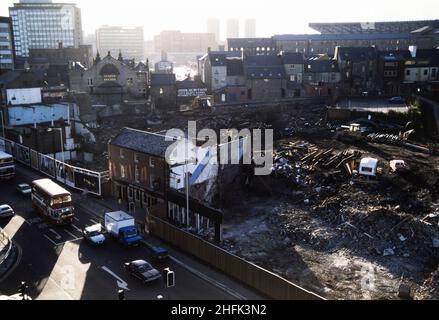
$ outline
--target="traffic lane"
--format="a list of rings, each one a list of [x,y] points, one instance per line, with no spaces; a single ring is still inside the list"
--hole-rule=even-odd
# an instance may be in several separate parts
[[[5,228],[6,231],[11,237],[22,249],[22,255],[18,265],[6,279],[0,284],[1,291],[9,295],[16,293],[18,284],[22,281],[26,281],[29,286],[29,296],[33,298],[37,297],[39,293],[43,290],[46,285],[54,266],[57,262],[59,254],[62,249],[61,247],[55,250],[52,244],[43,238],[40,231],[28,225],[22,217],[18,215],[11,219]]]
[[[114,298],[113,293],[103,294],[101,289],[102,285],[97,284],[93,284],[95,279],[101,279],[103,273],[105,277],[112,277],[113,288],[117,289],[117,281],[107,272],[103,271],[102,266],[109,265],[110,270],[117,270],[118,274],[126,275],[125,271],[122,266],[124,262],[135,260],[141,258],[151,261],[148,250],[142,247],[137,250],[134,248],[125,248],[111,239],[105,246],[107,248],[102,252],[96,251],[97,248],[88,245],[82,238],[81,230],[88,226],[99,223],[98,219],[88,212],[76,208],[75,220],[72,226],[57,228],[52,228],[47,225],[32,211],[30,199],[24,209],[23,216],[28,218],[28,222],[43,232],[44,239],[54,247],[78,244],[82,248],[88,248],[81,251],[78,254],[82,263],[87,254],[90,253],[90,267],[86,272],[95,276],[87,278],[90,284],[85,286],[84,295],[93,298],[100,297],[100,299],[110,299]],[[170,263],[165,265],[157,266],[161,272],[164,267],[169,267],[176,272],[178,285],[170,290],[180,299],[232,299],[232,297],[222,290],[201,279],[170,260]],[[146,287],[138,281],[129,277],[128,282],[136,290],[127,294],[135,299],[156,298],[155,294],[159,291],[163,294],[164,289],[164,285],[155,288],[155,292],[150,292],[151,286]],[[33,180],[45,177],[27,168],[24,168],[18,165],[16,171],[15,183],[31,183]],[[89,291],[101,291],[99,292],[93,292],[91,296],[86,293]],[[10,197],[16,198],[18,194],[16,193]],[[15,190],[9,190],[12,194]],[[79,274],[79,270],[74,273]],[[117,263],[113,262],[116,258]]]
[[[128,289],[125,294],[127,299],[138,300],[149,300],[156,299],[158,295],[166,296],[169,292],[171,295],[171,299],[188,300],[230,300],[234,298],[229,294],[200,278],[178,265],[170,259],[166,262],[156,263],[152,258],[148,250],[142,246],[130,248],[127,248],[112,239],[108,239],[104,246],[94,246],[84,241],[80,243],[79,260],[84,264],[91,264],[87,272],[87,279],[103,279],[112,285],[112,289],[109,293],[96,292],[96,287],[92,285],[90,287],[87,280],[81,299],[114,299],[120,287],[127,287]],[[161,272],[168,267],[175,272],[176,287],[167,289],[163,278],[153,282],[146,284],[129,274],[123,267],[124,263],[139,259],[145,260],[151,263],[154,268]]]

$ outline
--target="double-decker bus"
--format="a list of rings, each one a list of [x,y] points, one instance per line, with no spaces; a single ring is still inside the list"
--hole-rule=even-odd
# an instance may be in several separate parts
[[[48,222],[54,225],[67,225],[73,223],[74,211],[73,202],[71,193],[66,190],[51,180],[49,179],[42,179],[40,180],[36,180],[32,182],[32,202],[34,210],[44,217],[47,218]]]
[[[0,151],[0,180],[8,180],[13,178],[15,174],[15,168],[13,156],[2,151]]]

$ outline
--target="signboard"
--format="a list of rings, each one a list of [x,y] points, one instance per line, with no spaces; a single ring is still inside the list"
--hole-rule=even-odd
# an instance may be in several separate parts
[[[27,147],[23,146],[19,144],[16,144],[16,154],[15,156],[17,161],[18,161],[29,166],[30,166],[30,149]]]
[[[74,180],[75,188],[81,189],[82,190],[86,190],[91,193],[96,194],[100,194],[100,180],[99,175],[93,175],[77,170],[77,168],[74,168]]]
[[[7,104],[16,105],[21,105],[34,104],[41,103],[42,101],[41,88],[26,88],[24,89],[7,89],[6,92],[7,100]]]
[[[39,159],[40,165],[40,171],[51,177],[55,178],[55,161],[53,158],[40,154],[40,161]]]
[[[31,158],[30,160],[31,164],[31,167],[36,170],[39,170],[38,153],[37,151],[33,150],[32,149],[30,154]]]
[[[196,97],[198,96],[203,97],[207,96],[207,88],[191,88],[187,89],[178,89],[178,97]]]

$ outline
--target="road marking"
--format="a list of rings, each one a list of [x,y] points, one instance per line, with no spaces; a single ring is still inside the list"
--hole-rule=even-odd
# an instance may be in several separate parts
[[[73,218],[73,219],[78,222],[81,221],[76,217]]]
[[[105,271],[115,278],[117,280],[117,284],[120,289],[125,289],[123,290],[129,291],[128,284],[122,279],[112,271],[108,268],[106,266],[102,266],[101,269]]]
[[[53,244],[56,246],[57,246],[59,245],[50,238],[50,237],[45,234],[44,233],[44,237],[46,237],[46,239],[47,239]]]
[[[72,233],[67,230],[65,230],[65,232],[75,239],[77,238],[77,236],[72,234]]]
[[[99,222],[98,222],[93,219],[89,219],[92,223],[97,224],[99,224]]]
[[[49,229],[50,232],[54,234],[57,240],[61,240],[62,238],[63,237],[54,230],[53,229]]]
[[[46,223],[42,223],[38,225],[38,228],[41,229],[47,229],[48,228],[48,224]]]
[[[82,230],[76,226],[72,224],[71,226],[77,231],[81,233],[82,233]]]
[[[83,239],[83,237],[79,238],[77,238],[63,242],[56,244],[56,246],[59,246],[64,245],[68,243],[73,243],[79,241]]]

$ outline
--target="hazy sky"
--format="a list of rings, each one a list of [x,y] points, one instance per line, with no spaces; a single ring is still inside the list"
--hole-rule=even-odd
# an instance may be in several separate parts
[[[145,30],[145,39],[150,39],[162,30],[179,29],[186,32],[206,32],[206,22],[209,17],[219,17],[222,21],[222,33],[225,34],[225,19],[230,18],[236,18],[244,19],[249,17],[257,19],[257,36],[269,36],[274,34],[295,33],[309,33],[313,31],[307,27],[309,22],[389,21],[400,20],[439,19],[439,0],[420,0],[416,1],[396,0],[315,0],[310,1],[284,0],[222,0],[218,1],[204,0],[116,0],[87,0],[57,1],[52,2],[75,2],[82,10],[83,30],[87,33],[92,33],[99,26],[105,24],[111,25],[144,26]],[[0,16],[8,15],[8,7],[19,1],[9,0],[0,0]]]

